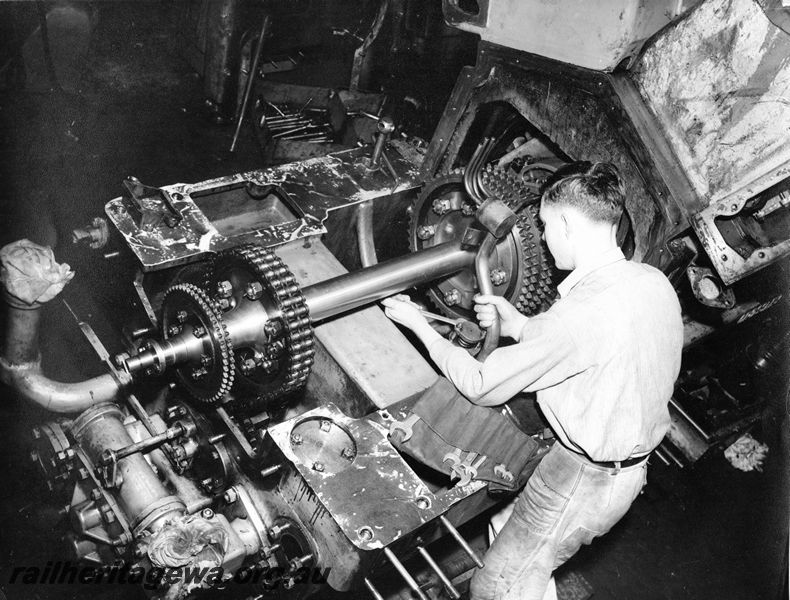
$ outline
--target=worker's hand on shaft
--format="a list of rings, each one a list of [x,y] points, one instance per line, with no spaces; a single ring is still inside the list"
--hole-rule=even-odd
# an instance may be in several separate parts
[[[385,314],[394,321],[414,331],[430,326],[427,320],[423,315],[419,306],[410,299],[407,295],[400,294],[395,296],[382,300],[382,304],[385,308]]]
[[[523,315],[509,302],[505,298],[495,295],[481,295],[475,296],[475,304],[474,309],[480,326],[486,329],[492,326],[497,315],[499,316],[500,322],[500,331],[502,335],[515,339],[519,336],[527,318]]]

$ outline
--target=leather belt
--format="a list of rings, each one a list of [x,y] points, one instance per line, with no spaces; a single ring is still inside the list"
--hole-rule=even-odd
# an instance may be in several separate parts
[[[601,467],[615,469],[619,467],[621,469],[637,465],[645,461],[649,456],[649,454],[631,458],[617,462],[613,461],[594,461],[587,459],[591,463]]]

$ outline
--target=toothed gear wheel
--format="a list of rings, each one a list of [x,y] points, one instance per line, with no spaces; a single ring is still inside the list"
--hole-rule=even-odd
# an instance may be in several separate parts
[[[497,244],[491,264],[492,279],[495,293],[506,298],[526,315],[536,314],[548,308],[556,297],[556,287],[553,282],[553,262],[541,238],[542,232],[538,224],[539,195],[517,172],[488,165],[482,174],[482,181],[490,197],[502,199],[517,214],[518,220],[512,231]],[[436,178],[426,184],[415,202],[410,217],[410,249],[417,251],[460,238],[468,227],[475,223],[475,205],[464,189],[462,169],[456,169],[447,174]],[[436,306],[448,316],[474,319],[473,298],[478,291],[474,269],[467,269],[435,283],[429,289],[429,296]]]
[[[232,285],[235,307],[230,310],[243,310],[246,303],[259,303],[264,309],[270,324],[275,324],[274,330],[267,330],[266,337],[247,346],[235,348],[235,355],[237,390],[229,407],[235,412],[246,412],[267,408],[281,403],[286,395],[301,388],[306,382],[314,361],[315,348],[308,307],[294,276],[279,257],[270,249],[251,244],[225,251],[214,259],[207,285],[209,290],[216,289],[218,282],[229,281]],[[252,300],[246,291],[251,284],[260,284],[259,292]]]
[[[217,403],[232,387],[234,380],[233,351],[232,344],[221,314],[215,307],[213,302],[201,288],[192,284],[185,283],[172,286],[165,292],[162,303],[162,326],[165,339],[172,337],[184,330],[191,331],[196,338],[202,338],[204,347],[200,364],[185,365],[176,369],[182,383],[195,399],[210,404]]]

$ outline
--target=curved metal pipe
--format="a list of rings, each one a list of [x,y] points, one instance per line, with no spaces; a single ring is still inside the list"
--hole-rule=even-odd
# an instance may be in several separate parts
[[[497,241],[493,235],[489,233],[483,241],[479,249],[475,258],[475,266],[479,289],[482,294],[490,295],[494,294],[493,286],[490,276],[490,260],[491,254],[496,245]],[[501,325],[498,313],[495,312],[494,320],[491,326],[487,329],[485,338],[481,350],[477,356],[478,361],[483,362],[499,344],[501,329]]]
[[[485,201],[485,191],[482,187],[480,174],[485,163],[496,142],[491,138],[484,138],[480,143],[474,152],[466,168],[463,180],[464,186],[468,194],[478,207]]]
[[[358,205],[356,213],[356,229],[359,255],[361,264],[364,269],[378,264],[373,229],[373,203],[369,200]]]
[[[14,389],[26,400],[37,404],[50,411],[61,413],[80,412],[98,403],[114,399],[123,386],[131,382],[131,378],[125,375],[119,375],[119,381],[113,375],[107,374],[77,383],[62,383],[46,377],[42,371],[38,342],[41,305],[20,306],[4,293],[6,309],[5,335],[0,352],[0,380]]]
[[[65,383],[54,381],[43,374],[39,360],[30,363],[14,364],[7,361],[4,357],[0,357],[0,380],[14,389],[26,400],[37,404],[50,411],[60,413],[80,412],[96,404],[113,400],[121,390],[121,385],[110,373],[76,383]]]

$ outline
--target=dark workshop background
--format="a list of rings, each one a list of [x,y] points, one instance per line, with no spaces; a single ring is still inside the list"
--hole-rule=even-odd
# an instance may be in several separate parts
[[[122,180],[131,174],[152,185],[195,181],[264,166],[265,157],[253,134],[244,129],[236,153],[228,152],[234,125],[205,105],[203,81],[184,55],[184,38],[189,36],[185,3],[163,2],[106,2],[66,5],[44,44],[40,32],[41,18],[55,4],[35,2],[0,2],[0,218],[3,244],[22,237],[53,246],[58,256],[69,254],[70,230],[102,212],[104,203],[120,194]],[[751,432],[771,447],[763,472],[737,472],[719,451],[684,469],[652,464],[647,488],[626,517],[610,533],[579,553],[562,570],[581,574],[592,587],[595,599],[687,599],[778,600],[786,595],[787,541],[787,443],[780,443],[780,418],[767,418]],[[46,493],[27,459],[29,429],[42,414],[20,403],[4,388],[0,405],[0,459],[4,478],[0,490],[0,588],[10,600],[29,598],[144,598],[143,591],[132,586],[8,586],[8,575],[14,566],[41,565],[65,557],[58,544],[57,511],[46,504]],[[375,12],[376,2],[328,1],[320,18],[310,24],[311,43],[297,69],[272,79],[343,88],[348,85],[356,29],[362,30]],[[461,65],[474,60],[474,37],[438,31],[435,35],[456,35],[454,61],[406,60],[384,53],[377,60],[379,71],[367,75],[367,84],[375,90],[411,87],[424,110],[421,135],[428,139]],[[76,378],[88,352],[73,347],[74,330],[55,317],[47,320],[43,343],[51,373]],[[285,25],[272,23],[277,37],[307,35],[295,21]],[[439,9],[439,1],[424,2],[426,15]],[[757,329],[737,334],[759,336]]]

